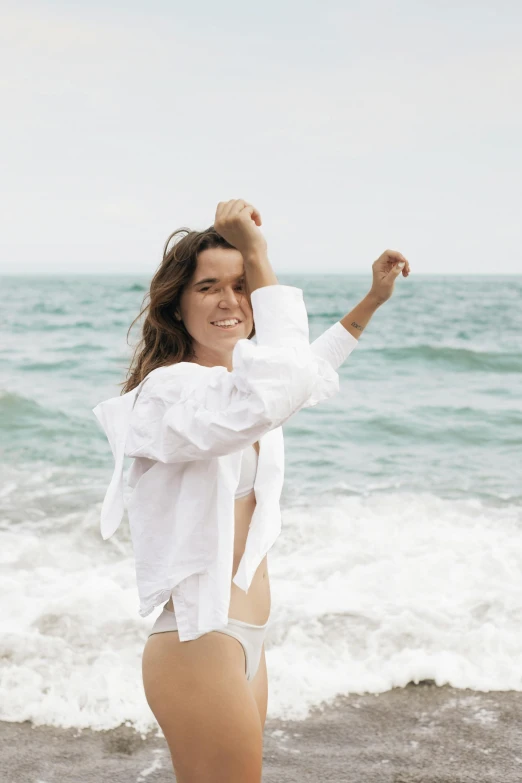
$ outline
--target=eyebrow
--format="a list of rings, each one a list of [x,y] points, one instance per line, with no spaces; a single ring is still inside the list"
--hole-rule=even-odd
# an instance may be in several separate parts
[[[220,281],[216,278],[206,278],[199,281],[192,286],[196,287],[203,284],[208,283],[214,284]],[[244,280],[245,276],[246,275],[242,274],[236,278],[237,281],[242,280]]]

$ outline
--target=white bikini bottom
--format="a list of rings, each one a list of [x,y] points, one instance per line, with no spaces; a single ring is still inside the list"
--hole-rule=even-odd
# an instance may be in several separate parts
[[[240,642],[244,650],[245,656],[245,671],[247,680],[252,680],[258,669],[262,653],[262,648],[269,620],[263,625],[255,625],[236,619],[230,618],[227,627],[215,631],[231,636]],[[177,631],[177,625],[174,611],[168,610],[164,607],[154,624],[149,635],[170,631]]]

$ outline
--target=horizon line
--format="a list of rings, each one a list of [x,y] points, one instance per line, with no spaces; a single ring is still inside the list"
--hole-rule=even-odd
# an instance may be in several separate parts
[[[42,273],[40,272],[12,273],[4,273],[0,272],[0,278],[28,278],[32,277],[51,278],[59,277],[63,278],[72,277],[90,277],[94,278],[127,277],[142,277],[151,279],[157,270],[151,274],[143,272],[57,272]],[[419,276],[482,277],[522,277],[522,272],[415,272],[414,275]],[[329,272],[313,272],[283,271],[274,270],[276,274],[302,276],[345,276],[368,275],[371,270],[359,271],[337,272],[333,271]]]

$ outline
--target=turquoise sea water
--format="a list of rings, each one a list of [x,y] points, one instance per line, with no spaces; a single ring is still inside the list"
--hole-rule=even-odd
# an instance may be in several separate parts
[[[272,677],[270,714],[296,717],[312,705],[351,690],[381,690],[425,676],[461,687],[522,687],[522,676],[512,665],[522,651],[520,586],[522,529],[522,276],[412,276],[398,280],[393,298],[378,310],[340,371],[341,390],[337,398],[297,414],[285,425],[286,479],[283,495],[283,532],[270,556],[273,608],[266,655]],[[16,679],[33,695],[33,708],[14,694],[4,699],[1,717],[12,720],[39,715],[43,723],[102,726],[128,720],[141,727],[153,724],[140,689],[138,657],[154,617],[138,618],[129,532],[124,525],[112,540],[102,543],[98,530],[98,513],[112,469],[112,452],[90,409],[100,400],[118,394],[131,353],[125,337],[146,293],[146,277],[2,278],[0,415],[1,459],[0,518],[4,647],[18,663],[3,666],[3,683]],[[370,276],[279,276],[280,282],[303,288],[312,339],[354,307],[368,290]],[[108,696],[99,638],[101,620],[109,621],[118,641],[106,646],[126,698]],[[88,661],[93,681],[85,694],[81,678]],[[66,680],[77,676],[78,688],[66,697]],[[35,657],[43,680],[34,682]]]

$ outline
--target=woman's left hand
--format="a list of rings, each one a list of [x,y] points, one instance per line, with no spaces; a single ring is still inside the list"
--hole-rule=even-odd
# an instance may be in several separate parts
[[[410,272],[410,265],[406,258],[399,251],[387,250],[372,264],[373,280],[370,293],[377,298],[379,305],[385,302],[393,295],[395,281],[402,272],[403,277],[407,277]]]

